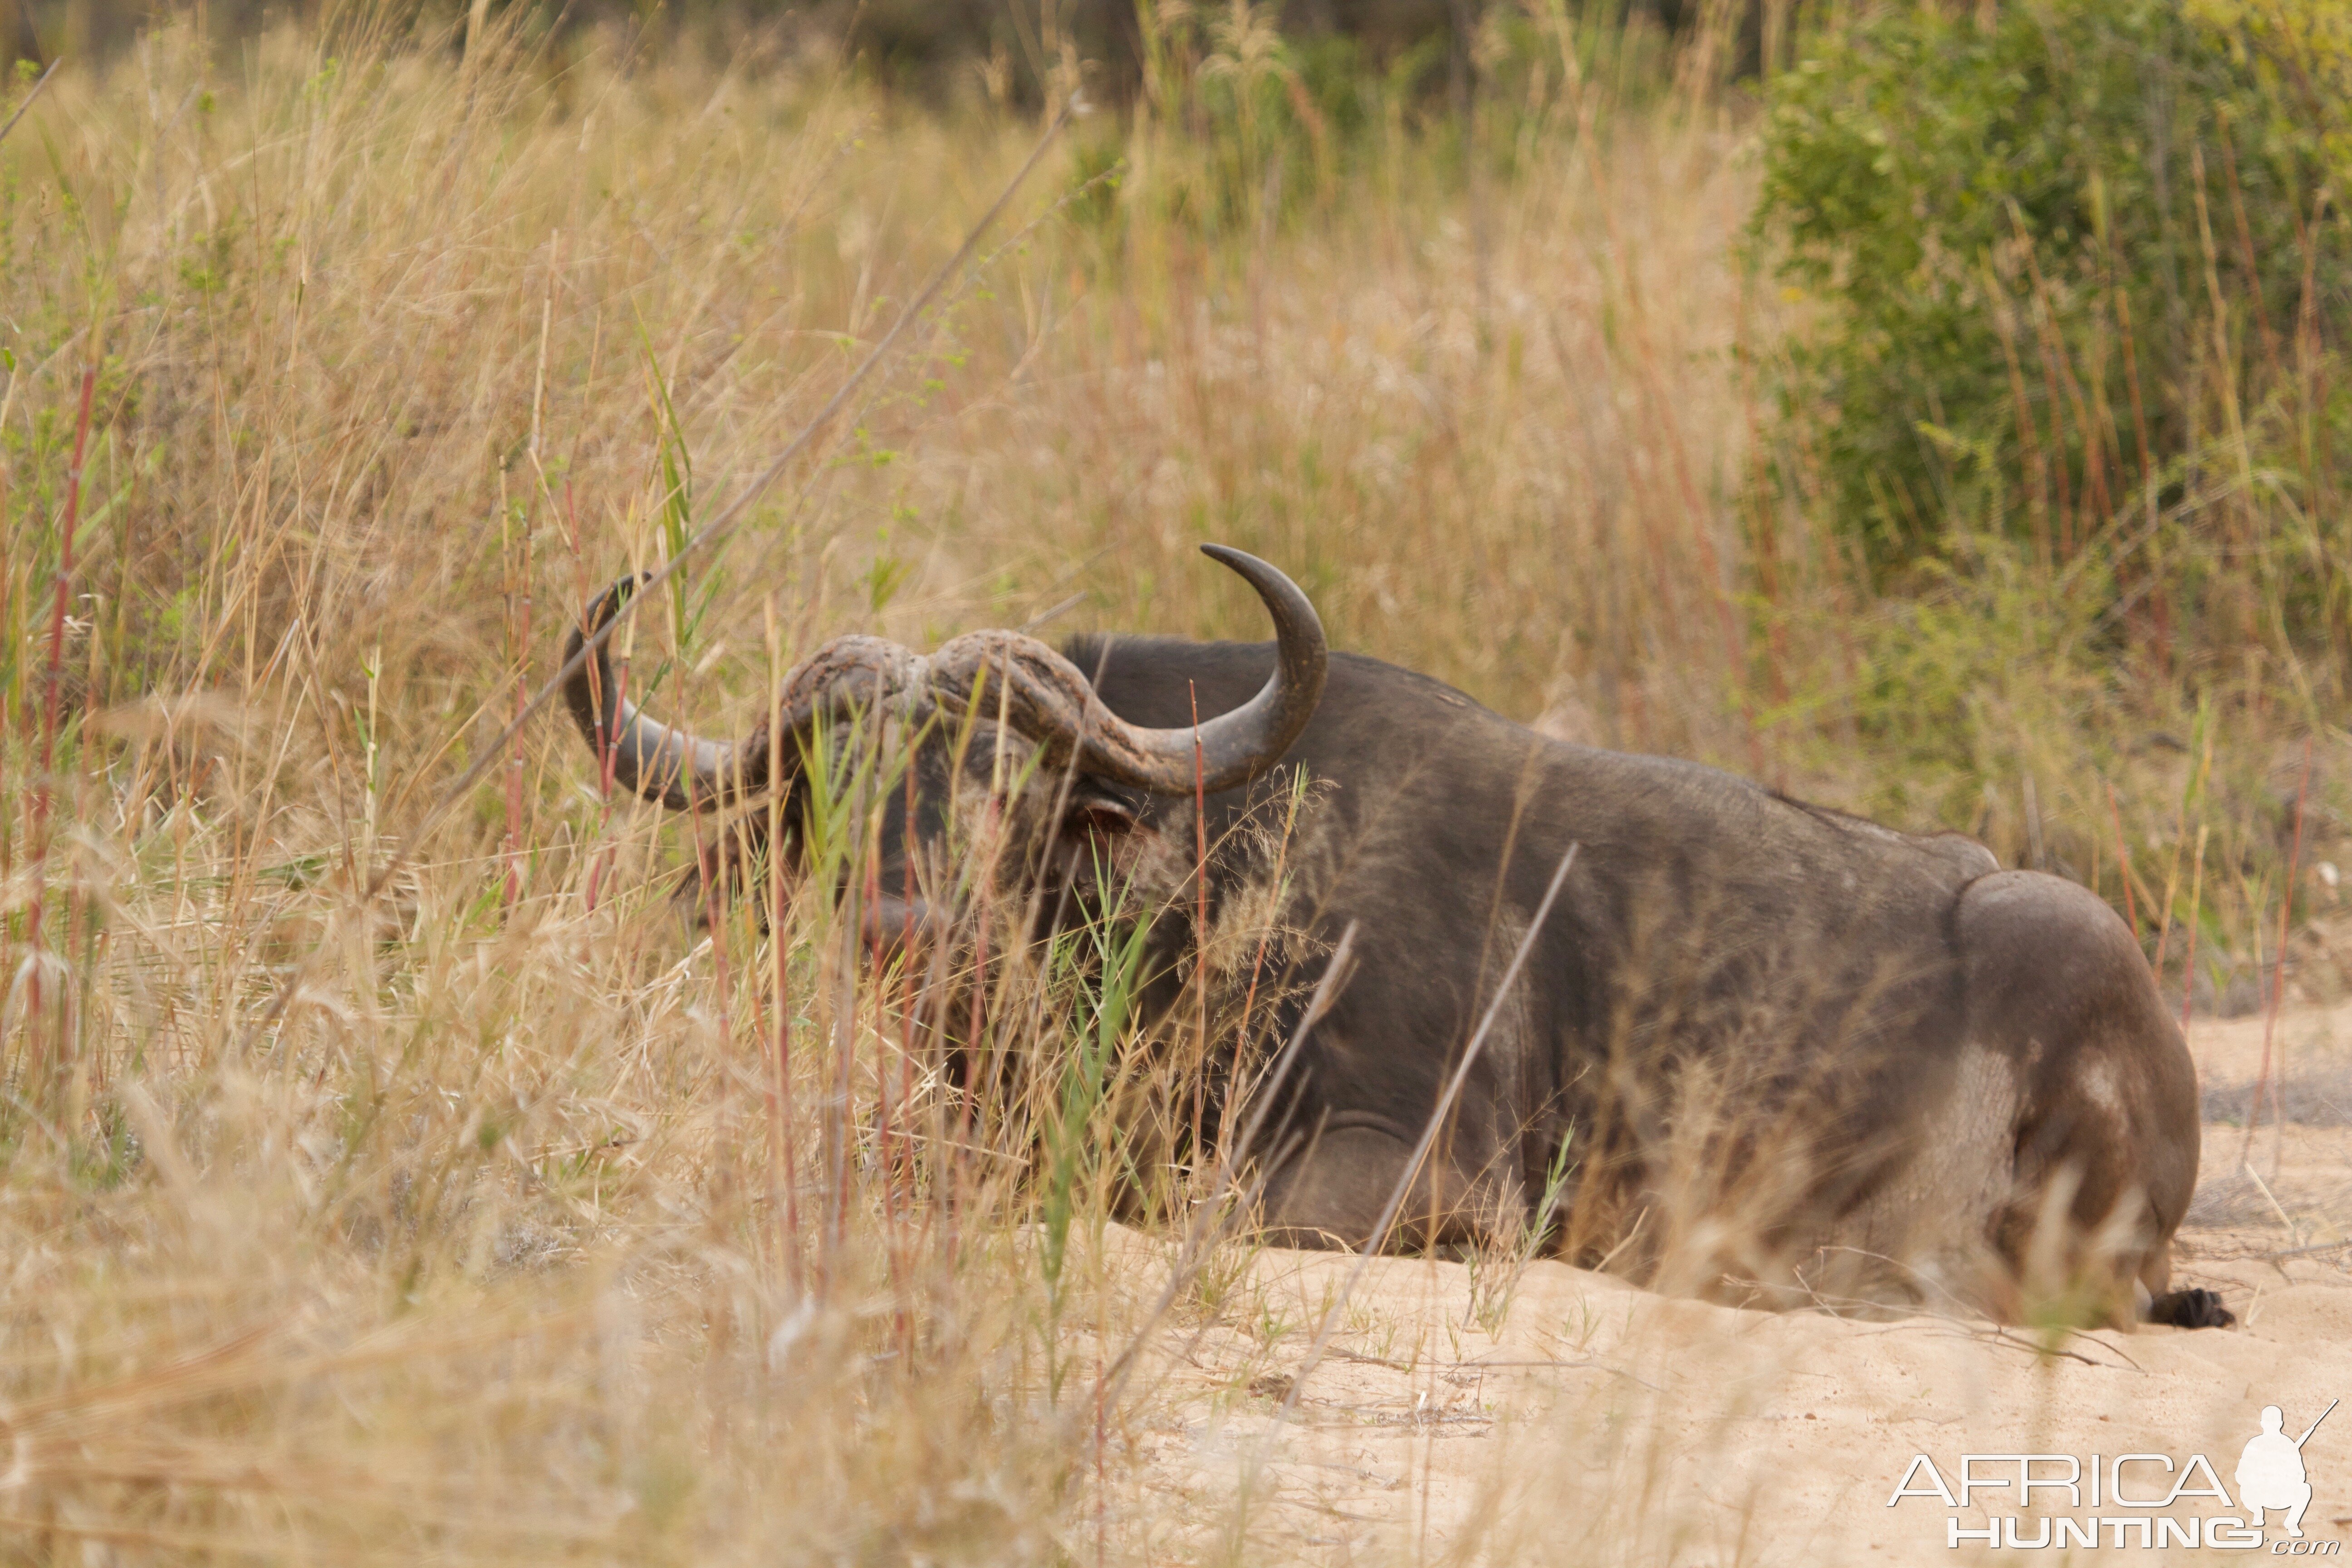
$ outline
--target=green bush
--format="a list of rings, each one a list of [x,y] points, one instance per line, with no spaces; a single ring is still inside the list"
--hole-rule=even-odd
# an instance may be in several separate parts
[[[2043,562],[2069,560],[2112,522],[2184,494],[2196,457],[2217,437],[2239,437],[2282,386],[2298,349],[2325,340],[2348,273],[2342,226],[2319,205],[2325,171],[2319,133],[2265,93],[2255,54],[2165,0],[2048,0],[1956,14],[1901,7],[1812,43],[1809,58],[1776,80],[1764,140],[1763,192],[1752,231],[1784,284],[1823,306],[1818,332],[1789,361],[1782,410],[1806,430],[1839,531],[1858,541],[1881,580],[1943,550],[1956,530],[1980,528],[2030,542]]]

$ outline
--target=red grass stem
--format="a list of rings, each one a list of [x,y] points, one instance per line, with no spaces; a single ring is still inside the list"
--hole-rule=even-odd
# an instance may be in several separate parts
[[[2307,737],[2295,805],[2292,847],[2280,902],[2278,936],[2273,957],[2272,983],[2266,1006],[2263,1054],[2242,1143],[2241,1164],[2250,1162],[2252,1144],[2259,1121],[2265,1091],[2280,1098],[2274,1100],[2274,1119],[2283,1129],[2284,1041],[2279,1042],[2279,1083],[2273,1087],[2272,1079],[2273,1045],[2283,1001],[2284,969],[2314,755],[2313,741]]]
[[[517,728],[513,742],[508,787],[506,851],[508,858],[505,899],[509,907],[519,901],[521,896],[522,821],[525,752],[521,730]],[[522,540],[520,566],[517,581],[515,627],[516,668],[515,684],[515,715],[518,724],[524,716],[528,700],[532,598],[530,590],[531,561],[528,524]]]
[[[2202,864],[2208,835],[2207,826],[2200,826],[2195,850],[2192,880],[2192,905],[2188,922],[2187,946],[2184,963],[2183,999],[2181,1008],[2180,1026],[2185,1035],[2189,1026],[2193,1003],[2196,952],[2201,912],[2201,886]]]
[[[615,779],[615,764],[622,705],[625,697],[629,664],[625,658],[613,663],[614,689],[611,694],[610,724],[597,734],[600,766],[600,795],[602,805],[596,837],[603,842],[591,872],[585,896],[586,908],[592,914],[596,907],[600,885],[612,862],[616,848],[607,837],[612,814],[612,800]],[[600,667],[593,664],[589,668],[592,683]]]
[[[63,650],[75,563],[75,544],[97,369],[95,363],[86,365],[81,382],[77,426],[59,539],[59,556],[55,579],[45,691],[39,771],[32,795],[31,846],[35,890],[28,908],[26,942],[33,959],[26,982],[27,1043],[37,1039],[35,1020],[42,1015],[39,958],[47,887],[47,865],[57,735],[60,721]],[[56,1044],[63,1051],[65,1022],[61,1010]],[[62,991],[58,1000],[62,1010],[66,1001]]]
[[[2139,937],[2130,857],[2112,783],[2105,783],[2105,787],[2117,847],[2118,865],[2126,907],[2126,918],[2137,942]]]
[[[1198,1056],[1193,1089],[1191,1158],[1194,1171],[1202,1169],[1208,1048],[1207,998],[1209,959],[1207,912],[1204,763],[1196,686],[1188,679],[1195,752],[1196,905],[1195,947],[1197,1039]]]

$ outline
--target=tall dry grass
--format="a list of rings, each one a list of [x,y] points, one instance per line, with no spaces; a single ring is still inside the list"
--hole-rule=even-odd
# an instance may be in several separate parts
[[[836,64],[741,41],[723,68],[597,43],[562,56],[487,26],[467,43],[377,33],[362,15],[213,55],[169,26],[104,68],[67,67],[0,150],[0,418],[6,994],[0,1553],[19,1561],[1144,1561],[1195,1524],[1122,1479],[1178,1329],[1247,1313],[1208,1268],[1154,1311],[1168,1259],[1109,1268],[1107,1133],[1048,1097],[973,1141],[946,1135],[887,989],[850,973],[847,925],[802,900],[772,942],[740,910],[692,934],[667,902],[690,826],[602,797],[587,749],[546,716],[433,833],[417,826],[550,670],[560,627],[591,588],[670,549],[802,426],[1005,184],[1038,127],[979,107],[940,117],[870,92]],[[1480,104],[1471,144],[1397,98],[1304,195],[1247,132],[1220,143],[1168,102],[1078,121],[937,310],[625,650],[655,706],[711,731],[744,726],[777,666],[831,633],[871,629],[917,643],[1082,604],[1055,623],[1256,637],[1256,611],[1192,553],[1216,538],[1273,558],[1313,594],[1337,641],[1454,680],[1503,710],[1599,743],[1702,756],[1867,805],[1877,782],[1821,683],[1865,601],[1801,516],[1756,546],[1757,364],[1784,324],[1734,258],[1752,185],[1738,105],[1614,72],[1629,56],[1534,7],[1538,65]],[[2080,736],[2039,731],[2042,815],[2089,810]],[[1076,979],[1040,973],[1076,997],[1017,1044],[1064,1063],[1099,1012]],[[1010,1172],[1056,1138],[1076,1148],[1060,1224]],[[1260,71],[1244,13],[1183,80]],[[2172,781],[2126,779],[2127,808],[2165,820]],[[1102,1372],[1134,1344],[1140,1371],[1106,1389]]]

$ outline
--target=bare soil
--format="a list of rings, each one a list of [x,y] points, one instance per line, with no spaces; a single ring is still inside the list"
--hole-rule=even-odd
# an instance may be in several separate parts
[[[1436,1258],[1380,1258],[1349,1297],[1333,1348],[1308,1373],[1287,1418],[1277,1418],[1323,1313],[1354,1263],[1352,1258],[1267,1249],[1227,1290],[1227,1311],[1165,1367],[1165,1420],[1118,1435],[1139,1462],[1133,1521],[1159,1536],[1152,1555],[1391,1562],[1817,1563],[1969,1561],[1984,1548],[1948,1549],[1948,1519],[1969,1530],[2016,1509],[2014,1487],[1955,1511],[1932,1496],[1889,1503],[1916,1453],[1956,1479],[1962,1453],[2097,1456],[2204,1454],[2234,1502],[2236,1462],[2266,1403],[2282,1405],[2291,1436],[2352,1387],[2352,1005],[2192,1025],[2207,1111],[2200,1189],[2178,1246],[2177,1282],[2218,1289],[2241,1320],[2235,1330],[2037,1333],[1943,1317],[1880,1321],[1749,1310],[1659,1297],[1603,1275],[1537,1260],[1517,1279]],[[2343,1542],[2352,1532],[2352,1412],[2337,1411],[2303,1449],[2314,1500],[2303,1524],[2309,1542]],[[2030,1543],[2042,1515],[2188,1518],[2223,1510],[2200,1495],[2151,1511],[2057,1505],[2063,1494],[2043,1490],[2021,1522]],[[2102,1535],[2101,1558],[2210,1560],[2210,1549],[2142,1548],[2131,1531],[2120,1552]],[[2267,1095],[2251,1144],[2245,1131],[2268,1037],[2282,1125]],[[2169,1488],[2163,1466],[2139,1461],[2127,1486],[2137,1497]],[[2261,1551],[2288,1544],[2278,1512]]]

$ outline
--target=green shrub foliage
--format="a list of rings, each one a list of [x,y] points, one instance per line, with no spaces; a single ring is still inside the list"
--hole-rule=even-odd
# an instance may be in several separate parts
[[[2236,439],[2327,341],[2347,275],[2344,227],[2325,202],[2320,134],[2265,91],[2260,54],[2165,0],[2042,0],[1962,10],[1898,8],[1822,39],[1773,86],[1754,237],[1769,246],[1780,283],[1822,305],[1819,330],[1787,363],[1783,410],[1809,430],[1836,522],[1883,577],[1947,552],[1957,531],[2002,533],[2059,564],[2138,516],[2152,532],[2218,438]]]

